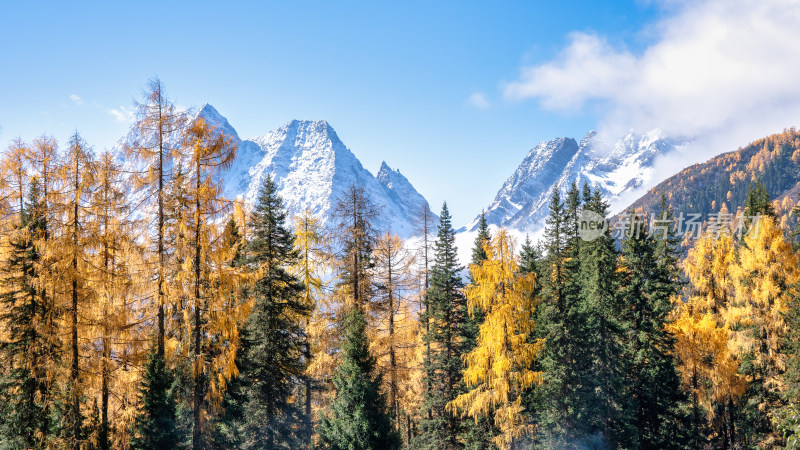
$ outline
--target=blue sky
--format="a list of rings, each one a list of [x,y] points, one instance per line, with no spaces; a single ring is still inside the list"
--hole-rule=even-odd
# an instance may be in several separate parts
[[[666,59],[669,70],[677,70],[668,58],[651,62],[648,55],[679,41],[681,27],[703,34],[690,17],[724,17],[723,30],[731,28],[749,11],[734,16],[721,12],[719,0],[690,2],[660,1],[474,2],[233,2],[227,7],[218,2],[131,2],[41,3],[14,1],[0,3],[0,145],[3,149],[17,135],[28,141],[46,132],[62,141],[76,129],[98,150],[108,148],[128,130],[132,99],[138,98],[147,80],[157,74],[180,106],[198,106],[206,102],[215,106],[245,138],[263,134],[292,119],[326,119],[367,168],[374,173],[383,160],[406,175],[437,211],[446,199],[458,225],[464,224],[490,202],[499,187],[536,142],[564,135],[579,138],[589,129],[670,126],[681,131],[679,122],[669,118],[688,107],[683,102],[666,112],[630,96],[619,84],[631,83],[634,92],[660,89],[624,77],[619,68],[645,76]],[[772,104],[795,95],[790,86],[771,81],[755,87],[773,93]],[[783,0],[774,0],[775,8],[762,13],[769,20],[785,7]],[[795,124],[782,116],[769,123],[778,129]],[[795,15],[777,31],[799,29]],[[761,54],[764,42],[743,56]],[[722,89],[709,103],[730,95]],[[769,124],[750,132],[755,139]],[[688,140],[700,130],[683,133]],[[685,84],[679,83],[671,89],[683,91]],[[686,74],[692,81],[703,74]],[[785,109],[794,112],[794,99]]]

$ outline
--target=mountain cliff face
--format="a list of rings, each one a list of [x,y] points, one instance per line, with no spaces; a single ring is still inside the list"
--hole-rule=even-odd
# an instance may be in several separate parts
[[[642,186],[652,179],[652,168],[655,158],[674,149],[674,144],[663,138],[658,129],[644,135],[629,133],[610,146],[599,139],[595,132],[590,132],[578,143],[574,139],[564,137],[538,144],[529,152],[513,175],[504,183],[493,201],[485,210],[487,223],[522,231],[534,233],[542,229],[548,212],[548,203],[555,188],[563,194],[574,181],[580,188],[585,182],[602,191],[605,196],[613,202],[619,196]],[[478,216],[466,228],[473,231],[477,226]]]
[[[259,188],[269,173],[274,177],[290,216],[298,215],[307,209],[325,225],[330,225],[330,214],[340,196],[352,185],[363,187],[380,213],[374,225],[378,231],[390,231],[403,237],[413,236],[415,219],[427,205],[427,201],[418,193],[407,179],[384,163],[376,177],[363,167],[359,160],[344,144],[326,121],[306,121],[294,120],[262,136],[243,140],[224,116],[207,103],[195,114],[187,116],[187,120],[203,119],[229,137],[238,145],[237,155],[231,166],[219,176],[225,198],[242,200],[250,207],[255,202]],[[133,130],[116,146],[116,153],[128,171],[142,171],[141,164],[125,159],[122,149],[125,143],[152,141],[152,137],[139,135]],[[133,192],[133,197],[140,199],[144,208],[151,207],[142,192]],[[176,146],[179,141],[178,135],[169,137],[167,145]]]

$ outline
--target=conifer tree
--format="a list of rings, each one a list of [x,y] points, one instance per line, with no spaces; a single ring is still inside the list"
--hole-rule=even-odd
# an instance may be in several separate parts
[[[70,312],[68,320],[70,355],[69,381],[67,385],[68,403],[64,436],[70,447],[78,448],[83,438],[81,404],[84,393],[83,378],[81,374],[79,328],[83,329],[87,325],[79,318],[89,316],[86,311],[93,294],[86,282],[86,272],[91,265],[88,261],[91,243],[87,235],[84,221],[88,219],[88,211],[93,182],[92,177],[94,172],[92,151],[81,137],[76,132],[70,139],[68,151],[63,171],[63,188],[61,205],[64,209],[67,219],[57,241],[60,256],[54,268],[62,287],[55,292],[66,292],[68,298],[64,298],[65,309]]]
[[[336,370],[333,383],[336,389],[336,394],[332,402],[330,415],[323,416],[318,431],[320,448],[344,450],[396,449],[400,447],[400,438],[393,428],[384,398],[380,391],[381,377],[376,371],[374,358],[369,353],[366,332],[366,321],[360,309],[351,305],[343,318],[342,362]]]
[[[680,361],[681,377],[691,403],[691,429],[696,445],[701,445],[711,429],[716,435],[716,440],[727,446],[736,446],[737,424],[735,418],[738,409],[737,404],[745,386],[744,380],[738,372],[740,361],[733,331],[737,326],[735,320],[733,267],[737,264],[733,236],[724,228],[718,236],[710,232],[695,242],[683,262],[684,273],[687,280],[685,287],[685,302],[681,303],[675,312],[676,320],[668,326],[676,339],[676,353]]]
[[[176,424],[176,403],[173,394],[173,385],[174,377],[172,372],[166,365],[165,358],[158,353],[157,345],[152,345],[148,354],[141,381],[140,392],[140,410],[136,417],[130,443],[132,449],[141,450],[156,450],[176,448],[181,439]]]
[[[231,383],[231,395],[237,396],[241,417],[235,417],[236,428],[241,437],[241,448],[295,448],[307,439],[295,425],[304,421],[303,409],[295,397],[303,381],[307,362],[303,357],[306,351],[306,338],[302,324],[311,312],[303,300],[303,285],[289,270],[297,263],[298,254],[294,247],[295,236],[286,224],[286,212],[274,182],[269,175],[262,185],[249,222],[250,239],[247,245],[246,266],[255,272],[255,279],[249,293],[253,303],[251,312],[241,333],[241,344],[235,361],[240,373]]]
[[[27,155],[30,151],[27,144],[18,137],[9,146],[4,155],[2,167],[3,180],[6,185],[8,206],[13,209],[16,208],[17,215],[21,216],[24,209],[24,202],[28,191],[26,190],[30,179],[27,164]]]
[[[596,436],[606,445],[613,447],[625,447],[630,443],[631,429],[625,419],[624,398],[625,376],[624,351],[627,329],[624,319],[626,312],[618,295],[617,264],[617,250],[607,227],[602,234],[593,239],[581,242],[580,257],[580,299],[585,329],[584,353],[586,360],[580,382],[584,387],[586,409],[584,432],[588,436]],[[606,220],[608,208],[599,191],[591,192],[587,184],[584,188],[584,209],[596,213],[599,219]]]
[[[135,103],[137,118],[134,128],[137,132],[138,139],[126,145],[126,153],[144,164],[143,172],[135,174],[136,185],[146,187],[151,195],[156,198],[157,208],[154,226],[156,234],[155,240],[156,246],[154,250],[156,260],[157,270],[154,296],[157,310],[157,349],[160,355],[164,355],[166,330],[165,325],[165,305],[167,250],[165,246],[165,212],[166,192],[171,180],[170,173],[171,163],[178,151],[178,131],[184,126],[184,119],[167,95],[160,79],[154,78],[148,82],[143,103]]]
[[[775,213],[768,193],[765,186],[759,178],[756,178],[748,187],[747,196],[745,202],[745,216],[752,217],[756,216],[760,214],[775,217]]]
[[[492,437],[498,433],[490,416],[482,416],[473,421],[462,422],[461,440],[465,448],[473,450],[481,450],[492,448]],[[480,326],[484,320],[485,312],[479,308],[467,309],[466,320],[463,327],[464,347],[461,355],[465,355],[476,347]],[[478,225],[478,233],[474,241],[471,256],[470,265],[479,265],[487,259],[488,255],[485,249],[486,245],[491,243],[492,237],[485,216],[485,211],[482,210]],[[471,274],[468,272],[468,279],[472,281]]]
[[[499,431],[492,441],[501,449],[514,449],[521,438],[532,431],[523,413],[522,392],[540,382],[541,373],[530,370],[533,362],[542,347],[543,341],[529,342],[529,335],[534,327],[533,316],[536,300],[532,294],[535,283],[535,275],[519,273],[513,242],[502,229],[493,242],[485,246],[487,258],[482,264],[470,266],[473,281],[465,291],[470,309],[479,308],[486,313],[485,320],[481,325],[477,346],[465,356],[467,368],[464,372],[464,379],[469,389],[447,405],[448,410],[475,419],[482,416],[490,416]]]
[[[304,353],[303,357],[309,366],[313,357],[311,338],[311,315],[317,308],[318,299],[322,297],[323,282],[320,273],[326,266],[322,232],[318,219],[312,217],[310,212],[307,208],[302,215],[295,217],[295,248],[298,254],[294,272],[303,285],[303,304],[310,312],[305,318],[303,326],[306,337]],[[309,440],[313,434],[312,413],[312,395],[314,379],[307,366],[303,396],[305,427],[305,435]]]
[[[129,391],[129,385],[134,384],[134,372],[128,366],[128,360],[139,353],[137,327],[133,326],[135,317],[131,298],[143,281],[137,274],[135,269],[141,262],[141,247],[135,242],[134,223],[128,219],[129,211],[122,185],[121,171],[110,152],[102,152],[95,165],[95,186],[91,201],[90,217],[86,224],[87,232],[93,245],[90,270],[86,271],[91,280],[91,288],[96,299],[92,316],[92,330],[99,335],[102,341],[99,368],[101,374],[100,391],[98,449],[110,449],[113,441],[119,445],[124,441],[130,425],[125,419],[131,415],[124,410],[136,402]],[[117,432],[112,436],[115,427]]]
[[[479,264],[487,258],[487,255],[484,247],[486,243],[491,241],[491,234],[488,227],[488,224],[485,218],[485,211],[482,211],[479,219],[478,228],[478,232],[472,252],[471,264]]]
[[[537,244],[536,245],[532,244],[528,235],[527,236],[520,249],[520,253],[519,257],[520,261],[519,266],[520,271],[524,273],[532,273],[541,276],[541,267],[543,256],[541,247]]]
[[[3,237],[3,244],[11,247],[0,272],[0,326],[4,331],[0,338],[0,360],[3,368],[0,372],[0,406],[0,440],[8,443],[10,447],[25,448],[41,448],[48,444],[53,425],[50,420],[53,398],[51,384],[61,351],[60,344],[53,325],[56,319],[56,311],[51,300],[46,297],[40,286],[40,250],[37,245],[47,228],[38,180],[34,177],[30,182],[28,201],[21,203],[16,224],[10,235]]]
[[[577,186],[572,184],[565,202],[556,188],[551,198],[545,232],[546,256],[544,263],[541,293],[542,299],[540,309],[537,314],[538,328],[536,336],[547,341],[539,362],[543,375],[543,384],[540,389],[541,401],[538,417],[540,429],[548,445],[557,445],[582,439],[590,433],[586,427],[591,423],[586,416],[589,396],[581,379],[588,371],[589,358],[583,352],[587,349],[584,310],[581,304],[579,276],[580,243],[578,216],[581,200]]]
[[[793,295],[792,288],[800,276],[797,266],[797,256],[773,217],[766,215],[761,217],[744,239],[739,249],[739,262],[732,268],[735,287],[735,309],[739,318],[736,331],[740,354],[744,355],[741,370],[750,382],[743,398],[744,408],[740,424],[747,445],[773,446],[780,441],[770,417],[780,404],[780,392],[783,388],[783,372],[785,365],[785,355],[780,346],[785,330],[784,315]]]
[[[371,222],[377,217],[378,211],[367,196],[363,188],[351,185],[337,201],[333,213],[338,222],[339,239],[342,241],[341,278],[340,286],[345,289],[352,302],[365,313],[369,311],[369,303],[372,299],[373,293],[371,278],[371,270],[374,266],[372,259],[372,253],[376,238],[376,233]]]
[[[46,135],[42,136],[34,140],[32,145],[25,156],[27,163],[33,170],[37,177],[41,192],[43,209],[46,215],[45,220],[52,222],[59,211],[56,207],[58,202],[56,198],[60,193],[57,185],[59,182],[59,172],[63,165],[58,153],[58,145],[55,139]]]
[[[460,357],[472,349],[474,337],[473,326],[470,322],[466,301],[462,292],[464,285],[460,275],[463,268],[459,265],[449,210],[445,202],[442,207],[434,251],[434,263],[431,270],[431,286],[427,293],[427,308],[420,316],[420,321],[428,327],[423,339],[426,351],[422,369],[425,377],[425,388],[421,405],[423,412],[419,425],[419,434],[413,442],[416,448],[459,448],[463,445],[461,436],[465,431],[460,420],[446,410],[445,405],[466,391],[462,378],[463,364]]]
[[[243,403],[242,384],[236,381],[239,375],[238,368],[227,384],[216,415],[210,418],[210,448],[239,448],[241,444],[241,430],[238,425],[243,415],[242,411]],[[245,227],[244,211],[235,205],[233,214],[227,222],[222,237],[228,258],[227,264],[232,268],[242,270],[246,263],[246,243],[243,234],[240,230]],[[247,309],[251,303],[248,299],[249,291],[246,282],[229,293],[227,304],[224,309],[228,310]],[[236,352],[239,357],[240,347]]]
[[[388,397],[388,404],[396,429],[400,430],[402,424],[401,415],[409,413],[401,407],[409,387],[412,362],[414,358],[417,329],[416,320],[412,320],[413,309],[409,295],[414,282],[411,270],[412,259],[401,238],[386,231],[377,241],[372,255],[375,262],[374,281],[376,296],[374,309],[377,320],[371,350],[376,355],[378,368],[384,380],[384,391]]]
[[[170,344],[185,357],[178,360],[184,366],[178,371],[181,389],[176,392],[185,405],[191,405],[191,421],[181,426],[191,430],[192,448],[201,448],[209,438],[207,423],[213,410],[219,406],[227,382],[236,372],[234,361],[238,344],[239,327],[245,307],[230,300],[241,278],[238,269],[230,264],[234,249],[227,248],[223,230],[215,225],[228,203],[221,198],[218,174],[230,165],[236,155],[236,146],[231,138],[198,118],[182,131],[182,152],[174,155],[181,157],[176,160],[169,188],[170,202],[162,222],[164,229],[174,230],[168,240],[161,241],[174,249],[175,272],[163,274],[170,277],[165,295],[170,298],[176,317],[178,340]]]
[[[424,202],[417,216],[415,233],[420,239],[420,248],[418,249],[417,260],[419,283],[418,295],[419,301],[418,310],[419,318],[429,308],[428,301],[428,292],[430,285],[430,268],[433,242],[432,235],[434,228],[434,221],[428,203]],[[431,388],[429,379],[421,370],[425,360],[430,360],[431,356],[430,342],[425,340],[425,336],[430,333],[430,318],[420,322],[420,332],[418,336],[425,349],[418,348],[417,365],[412,375],[415,384],[409,399],[413,399],[419,420],[423,413],[428,420],[432,418],[429,410],[421,407],[423,391]],[[410,415],[408,421],[408,431],[406,439],[407,444],[412,441],[413,427],[417,424],[413,424]],[[424,387],[419,384],[424,382]],[[420,354],[421,350],[425,354]]]
[[[420,246],[418,256],[420,260],[418,263],[420,271],[420,282],[421,288],[419,310],[422,311],[425,307],[425,295],[429,287],[430,281],[430,270],[431,252],[433,243],[431,237],[435,226],[434,219],[426,202],[422,207],[417,217],[415,235],[420,236]]]
[[[627,315],[629,337],[625,353],[627,361],[626,368],[628,374],[626,396],[630,399],[628,417],[635,430],[633,445],[648,448],[676,448],[682,444],[678,428],[681,417],[679,407],[683,400],[674,355],[674,338],[665,327],[672,308],[672,298],[678,291],[678,280],[673,278],[675,271],[669,266],[669,261],[659,258],[658,241],[643,226],[633,232],[623,241],[620,262],[620,293]]]

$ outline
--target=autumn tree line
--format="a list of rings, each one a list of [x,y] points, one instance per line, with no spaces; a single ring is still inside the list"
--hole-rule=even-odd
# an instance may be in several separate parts
[[[780,228],[763,185],[753,183],[743,210],[759,222],[741,237],[722,226],[683,246],[673,227],[656,232],[646,225],[616,241],[608,230],[590,241],[581,236],[581,212],[587,208],[606,218],[609,207],[598,191],[573,185],[565,195],[553,192],[543,240],[518,244],[506,230],[491,231],[481,218],[468,267],[459,264],[453,226],[445,203],[437,220],[424,208],[419,215],[417,237],[406,242],[375,225],[380,210],[357,185],[346,190],[329,213],[325,226],[308,212],[289,218],[275,180],[266,176],[250,209],[221,195],[220,175],[236,157],[235,142],[200,119],[188,123],[155,79],[136,108],[135,139],[126,142],[126,165],[110,152],[95,153],[77,132],[62,148],[46,135],[32,142],[14,141],[1,158],[0,196],[0,448],[151,449],[294,449],[753,448],[797,445],[800,428],[800,319],[796,233]],[[664,197],[658,215],[669,223],[673,213]]]

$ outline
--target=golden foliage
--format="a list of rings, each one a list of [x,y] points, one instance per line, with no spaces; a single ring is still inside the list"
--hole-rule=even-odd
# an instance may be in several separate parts
[[[487,259],[479,265],[470,265],[470,273],[474,282],[466,288],[466,296],[471,312],[478,308],[486,313],[485,321],[480,325],[480,333],[476,348],[464,357],[466,364],[464,379],[470,391],[459,396],[447,405],[448,410],[455,414],[468,415],[476,419],[481,416],[493,415],[494,422],[500,432],[493,440],[499,448],[510,448],[516,438],[532,431],[523,414],[521,392],[541,382],[541,373],[529,369],[543,345],[541,339],[531,343],[529,338],[534,326],[532,318],[537,301],[532,294],[536,282],[534,274],[520,274],[513,240],[505,230],[500,230],[496,238],[485,246]]]
[[[398,428],[402,410],[405,415],[410,415],[409,407],[412,400],[409,396],[412,373],[415,364],[418,324],[414,310],[411,293],[416,281],[411,269],[413,259],[404,242],[397,236],[385,232],[377,242],[373,252],[375,266],[373,283],[377,286],[377,297],[372,304],[372,319],[370,352],[376,357],[378,369],[383,376],[383,389],[387,396],[389,405],[393,412]]]
[[[780,372],[785,368],[785,360],[779,348],[779,341],[784,329],[783,316],[789,300],[794,293],[794,285],[800,276],[797,266],[797,256],[772,217],[763,216],[746,236],[739,250],[739,261],[732,272],[735,288],[735,295],[730,314],[730,321],[740,326],[735,338],[739,352],[754,352],[755,356],[754,364],[765,373],[765,388],[772,390],[781,390]]]

